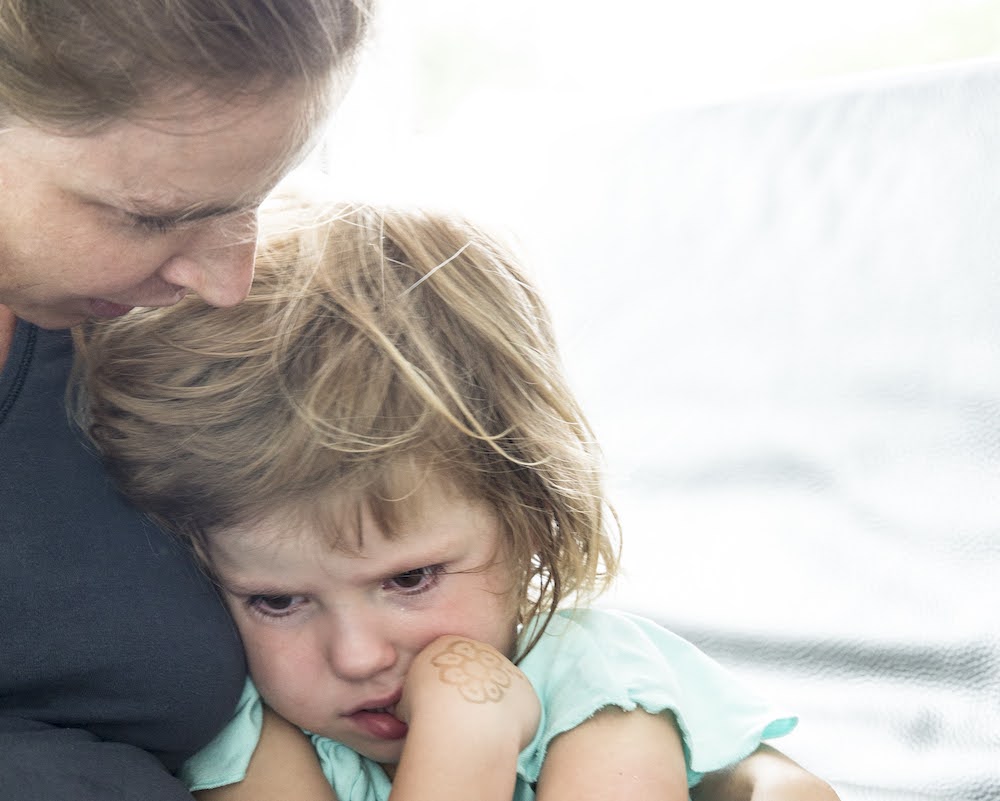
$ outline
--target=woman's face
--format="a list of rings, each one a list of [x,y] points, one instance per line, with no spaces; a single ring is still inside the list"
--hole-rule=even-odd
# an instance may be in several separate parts
[[[116,317],[134,306],[169,306],[191,291],[215,306],[233,305],[244,298],[252,276],[256,233],[256,208],[282,175],[302,158],[310,138],[305,95],[294,88],[267,98],[246,97],[227,104],[191,99],[151,108],[141,121],[120,120],[87,135],[67,135],[15,121],[0,130],[0,303],[11,308],[17,316],[47,328],[68,327],[92,317]]]
[[[335,740],[386,766],[397,763],[408,728],[392,714],[415,656],[440,635],[453,634],[488,643],[509,655],[514,645],[516,618],[510,563],[503,556],[501,528],[492,508],[436,486],[427,486],[402,517],[397,534],[390,539],[366,508],[355,519],[353,503],[344,508],[344,518],[351,521],[346,548],[332,548],[328,533],[279,513],[252,525],[221,532],[210,538],[208,555],[243,639],[252,677],[264,700],[279,714],[303,728]]]

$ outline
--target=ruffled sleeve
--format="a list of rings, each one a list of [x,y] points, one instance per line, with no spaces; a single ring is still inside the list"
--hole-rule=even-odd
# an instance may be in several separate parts
[[[320,760],[323,772],[330,782],[339,801],[387,801],[391,788],[391,783],[382,768],[372,760],[364,757],[342,744],[318,735],[313,735],[312,740]]]
[[[259,740],[262,727],[263,711],[260,695],[248,678],[233,717],[223,730],[208,744],[185,762],[178,773],[178,777],[191,791],[204,790],[240,782],[244,780],[250,760]]]
[[[736,763],[754,751],[762,740],[782,736],[794,729],[797,718],[773,707],[695,646],[652,621],[631,614],[593,609],[557,612],[537,646],[519,663],[540,696],[543,716],[533,742],[519,755],[519,777],[530,785],[537,782],[549,743],[554,737],[579,725],[605,706],[615,706],[630,712],[638,707],[654,714],[669,710],[675,716],[683,739],[689,786],[697,784],[703,774]],[[532,635],[530,625],[522,640]]]

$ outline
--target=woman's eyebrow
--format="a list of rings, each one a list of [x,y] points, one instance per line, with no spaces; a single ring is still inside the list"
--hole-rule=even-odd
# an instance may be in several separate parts
[[[178,223],[196,221],[234,215],[244,212],[256,207],[256,203],[224,204],[194,204],[189,206],[172,208],[154,205],[147,202],[129,201],[121,201],[121,206],[133,215],[165,222]]]
[[[250,197],[230,203],[196,202],[186,202],[182,200],[156,199],[149,197],[139,197],[117,192],[105,193],[76,192],[77,197],[87,204],[119,210],[135,216],[166,223],[178,223],[216,218],[240,214],[258,208],[263,201],[263,197]]]

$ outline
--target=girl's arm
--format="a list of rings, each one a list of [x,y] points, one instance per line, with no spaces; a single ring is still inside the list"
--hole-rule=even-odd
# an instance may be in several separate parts
[[[537,801],[580,801],[616,799],[631,801],[646,799],[653,801],[688,801],[688,792],[685,763],[680,736],[672,716],[650,714],[640,709],[626,712],[616,707],[606,707],[581,725],[556,737],[549,746],[537,787]]]
[[[403,755],[395,773],[390,801],[467,801],[471,796],[481,801],[509,801],[514,788],[518,755],[534,736],[539,717],[538,699],[521,670],[489,646],[457,637],[441,637],[425,649],[412,665],[396,715],[411,725]],[[537,801],[619,801],[688,801],[687,775],[681,738],[673,716],[607,707],[579,726],[556,737],[549,746],[537,787]],[[753,754],[728,769],[707,774],[691,794],[698,801],[837,801],[838,797],[829,786],[774,749],[762,744]]]
[[[680,735],[672,718],[665,715],[652,715],[640,710],[628,712],[610,706],[576,728],[555,738],[550,746],[539,780],[537,801],[560,801],[564,799],[655,799],[659,801],[688,798],[686,771]],[[772,747],[762,744],[754,753],[727,769],[708,773],[691,792],[693,801],[838,801],[839,797],[829,785]]]
[[[299,729],[276,714],[265,705],[263,709],[263,722],[259,741],[249,763],[247,774],[241,782],[209,790],[194,792],[197,801],[337,801],[335,793],[322,772],[318,757],[309,738]]]
[[[540,706],[533,688],[522,672],[492,646],[459,637],[443,636],[426,647],[412,664],[396,714],[409,725],[406,743],[394,776],[390,801],[499,801],[510,801],[514,792],[519,752],[533,739],[540,717]]]
[[[727,769],[706,774],[700,783],[692,789],[691,797],[697,801],[838,801],[839,797],[830,785],[804,769],[785,755],[763,743],[753,754]]]

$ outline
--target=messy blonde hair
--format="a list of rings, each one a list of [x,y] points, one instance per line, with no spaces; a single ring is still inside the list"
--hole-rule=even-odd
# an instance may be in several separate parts
[[[206,533],[259,519],[278,509],[314,506],[331,493],[354,493],[391,524],[394,475],[402,464],[421,464],[472,498],[487,501],[498,516],[520,587],[520,619],[551,614],[565,599],[589,597],[603,589],[617,568],[617,524],[603,494],[598,452],[587,422],[564,379],[547,311],[535,288],[506,248],[478,228],[456,217],[412,211],[292,201],[264,211],[256,274],[249,298],[237,307],[216,310],[193,296],[170,308],[140,310],[118,320],[89,325],[80,340],[83,421],[119,485],[135,504],[204,548]]]
[[[151,101],[184,87],[224,100],[251,91],[266,95],[294,84],[305,87],[306,95],[317,98],[327,94],[333,79],[350,73],[369,26],[375,0],[112,0],[3,0],[0,4],[0,120],[16,116],[33,124],[70,130],[85,129],[140,113]]]

